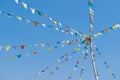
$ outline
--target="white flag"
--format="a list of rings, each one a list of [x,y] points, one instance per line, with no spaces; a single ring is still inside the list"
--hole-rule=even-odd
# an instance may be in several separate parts
[[[14,1],[18,4],[20,2],[17,0]]]

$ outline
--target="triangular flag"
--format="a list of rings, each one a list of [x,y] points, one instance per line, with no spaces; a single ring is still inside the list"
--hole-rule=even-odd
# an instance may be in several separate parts
[[[107,29],[103,31],[108,32],[109,32],[109,29]]]
[[[57,22],[55,19],[53,22],[56,26]]]
[[[28,5],[26,3],[22,2],[23,7],[24,7],[26,10]]]
[[[30,8],[33,15],[35,12],[35,8]]]
[[[5,46],[6,51],[9,51],[10,47],[11,46]]]
[[[17,55],[18,58],[21,58],[23,56],[21,55]]]
[[[36,48],[37,46],[38,48],[39,44],[34,44]]]
[[[54,20],[50,17],[49,16],[50,21],[52,21]]]
[[[38,15],[41,16],[43,13],[37,10]]]
[[[8,13],[6,13],[8,17],[12,17],[12,14]]]
[[[15,58],[12,56],[10,56],[9,59],[12,60]]]
[[[26,23],[30,23],[31,21],[27,19],[26,22]]]
[[[34,22],[34,25],[37,26],[38,26],[38,22]]]
[[[18,4],[20,2],[17,0],[14,1]]]
[[[37,54],[37,51],[34,51],[33,54]]]
[[[23,49],[25,48],[25,45],[22,45],[20,46],[22,50]]]
[[[48,51],[51,51],[51,48],[49,46]]]
[[[74,50],[80,50],[80,48],[74,48]]]
[[[40,44],[44,49],[45,45],[44,43],[43,43]]]
[[[46,14],[42,14],[47,18],[48,18],[50,17]]]
[[[19,20],[22,20],[22,17],[19,16],[15,17]]]
[[[42,24],[43,27],[46,27],[46,24]]]

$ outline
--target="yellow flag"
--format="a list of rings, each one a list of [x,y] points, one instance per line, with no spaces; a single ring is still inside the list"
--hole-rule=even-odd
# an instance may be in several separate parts
[[[10,47],[11,46],[5,46],[6,51],[9,51]]]
[[[44,49],[45,45],[44,43],[43,43],[40,44]]]
[[[48,51],[51,51],[51,48],[49,46]]]
[[[80,48],[74,48],[74,50],[80,50]]]
[[[12,56],[10,56],[9,59],[12,60],[15,58]]]
[[[27,4],[23,2],[22,3],[23,6],[26,10],[27,8]]]
[[[22,17],[18,16],[17,17],[18,20],[22,20]]]
[[[55,24],[57,24],[57,21],[55,20],[52,22]]]

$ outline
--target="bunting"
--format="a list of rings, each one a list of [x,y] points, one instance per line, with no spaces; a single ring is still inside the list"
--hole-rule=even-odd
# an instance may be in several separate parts
[[[106,29],[104,29],[104,30],[97,33],[93,35],[93,37],[97,37],[103,35],[101,34],[107,33],[113,30],[115,30],[119,28],[120,28],[120,23],[117,24],[112,26]]]
[[[27,9],[28,5],[26,3],[22,2],[23,7],[26,9]]]
[[[60,57],[53,62],[52,62],[53,63],[44,68],[44,69],[39,72],[36,75],[34,75],[32,79],[35,79],[42,75],[42,73],[46,72],[52,66],[57,65],[57,67],[55,69],[49,73],[49,75],[45,79],[48,78],[50,75],[52,75],[54,72],[56,72],[57,70],[59,70],[60,67],[62,67],[63,63],[68,62],[70,58],[71,59],[73,55],[75,55],[77,51],[79,51],[79,50],[74,50],[74,48],[70,51],[64,54],[63,56]],[[80,54],[80,57],[82,57],[82,54],[84,55],[84,53],[82,53]],[[82,45],[84,43],[80,42],[80,45]],[[78,42],[77,38],[75,41]],[[58,44],[60,44],[60,42],[57,42]],[[80,48],[81,46],[78,45],[78,46]],[[86,50],[87,51],[87,49]],[[63,59],[64,59],[64,60]],[[63,61],[62,61],[63,60]]]
[[[92,33],[93,32],[94,22],[94,13],[93,6],[94,8],[93,0],[89,0],[89,14],[90,20],[89,18],[90,26],[90,32]]]
[[[42,23],[40,23],[40,22],[29,19],[21,17],[22,16],[17,16],[10,13],[6,13],[2,12],[0,13],[9,17],[14,17],[20,21],[25,21],[27,23],[33,23],[35,27],[39,26],[40,25],[44,27],[45,29],[47,27],[51,29],[53,28],[54,29],[57,31],[61,31],[60,32],[72,35],[75,35],[76,37],[79,36],[86,36],[86,34],[83,34],[74,29],[70,28],[72,29],[68,29],[68,26],[64,27],[58,27],[49,25]],[[55,25],[56,23],[57,25],[57,21],[55,20],[53,20]],[[34,10],[32,7],[31,9],[34,15]],[[59,24],[61,24],[60,22]]]
[[[112,71],[112,70],[105,60],[98,48],[97,48],[95,44],[95,47],[94,47],[99,56],[99,57],[103,62],[105,66],[108,70],[111,75],[112,75],[115,80],[116,78],[115,72],[114,74]]]
[[[28,9],[26,8],[30,9],[31,13],[33,14],[37,13],[39,16],[43,16],[47,19],[49,19],[52,23],[61,27],[67,27],[67,25],[63,24],[55,19],[54,19],[46,14],[36,9],[31,7],[31,6],[20,0],[21,1],[15,0],[16,3],[18,4],[18,3],[22,4],[25,9]],[[84,34],[83,33],[76,30],[78,33],[79,34],[81,34],[78,36],[84,36]],[[93,14],[94,14],[92,10],[90,11],[92,15]],[[70,29],[72,29],[71,27]],[[71,32],[70,31],[70,33],[71,33]]]

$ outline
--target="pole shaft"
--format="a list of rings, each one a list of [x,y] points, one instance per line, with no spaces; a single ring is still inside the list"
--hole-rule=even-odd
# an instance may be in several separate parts
[[[90,52],[92,63],[93,68],[94,72],[95,80],[98,80],[98,75],[97,71],[96,66],[94,55],[92,45],[92,39],[90,39]],[[91,38],[91,37],[90,36],[90,38]]]

